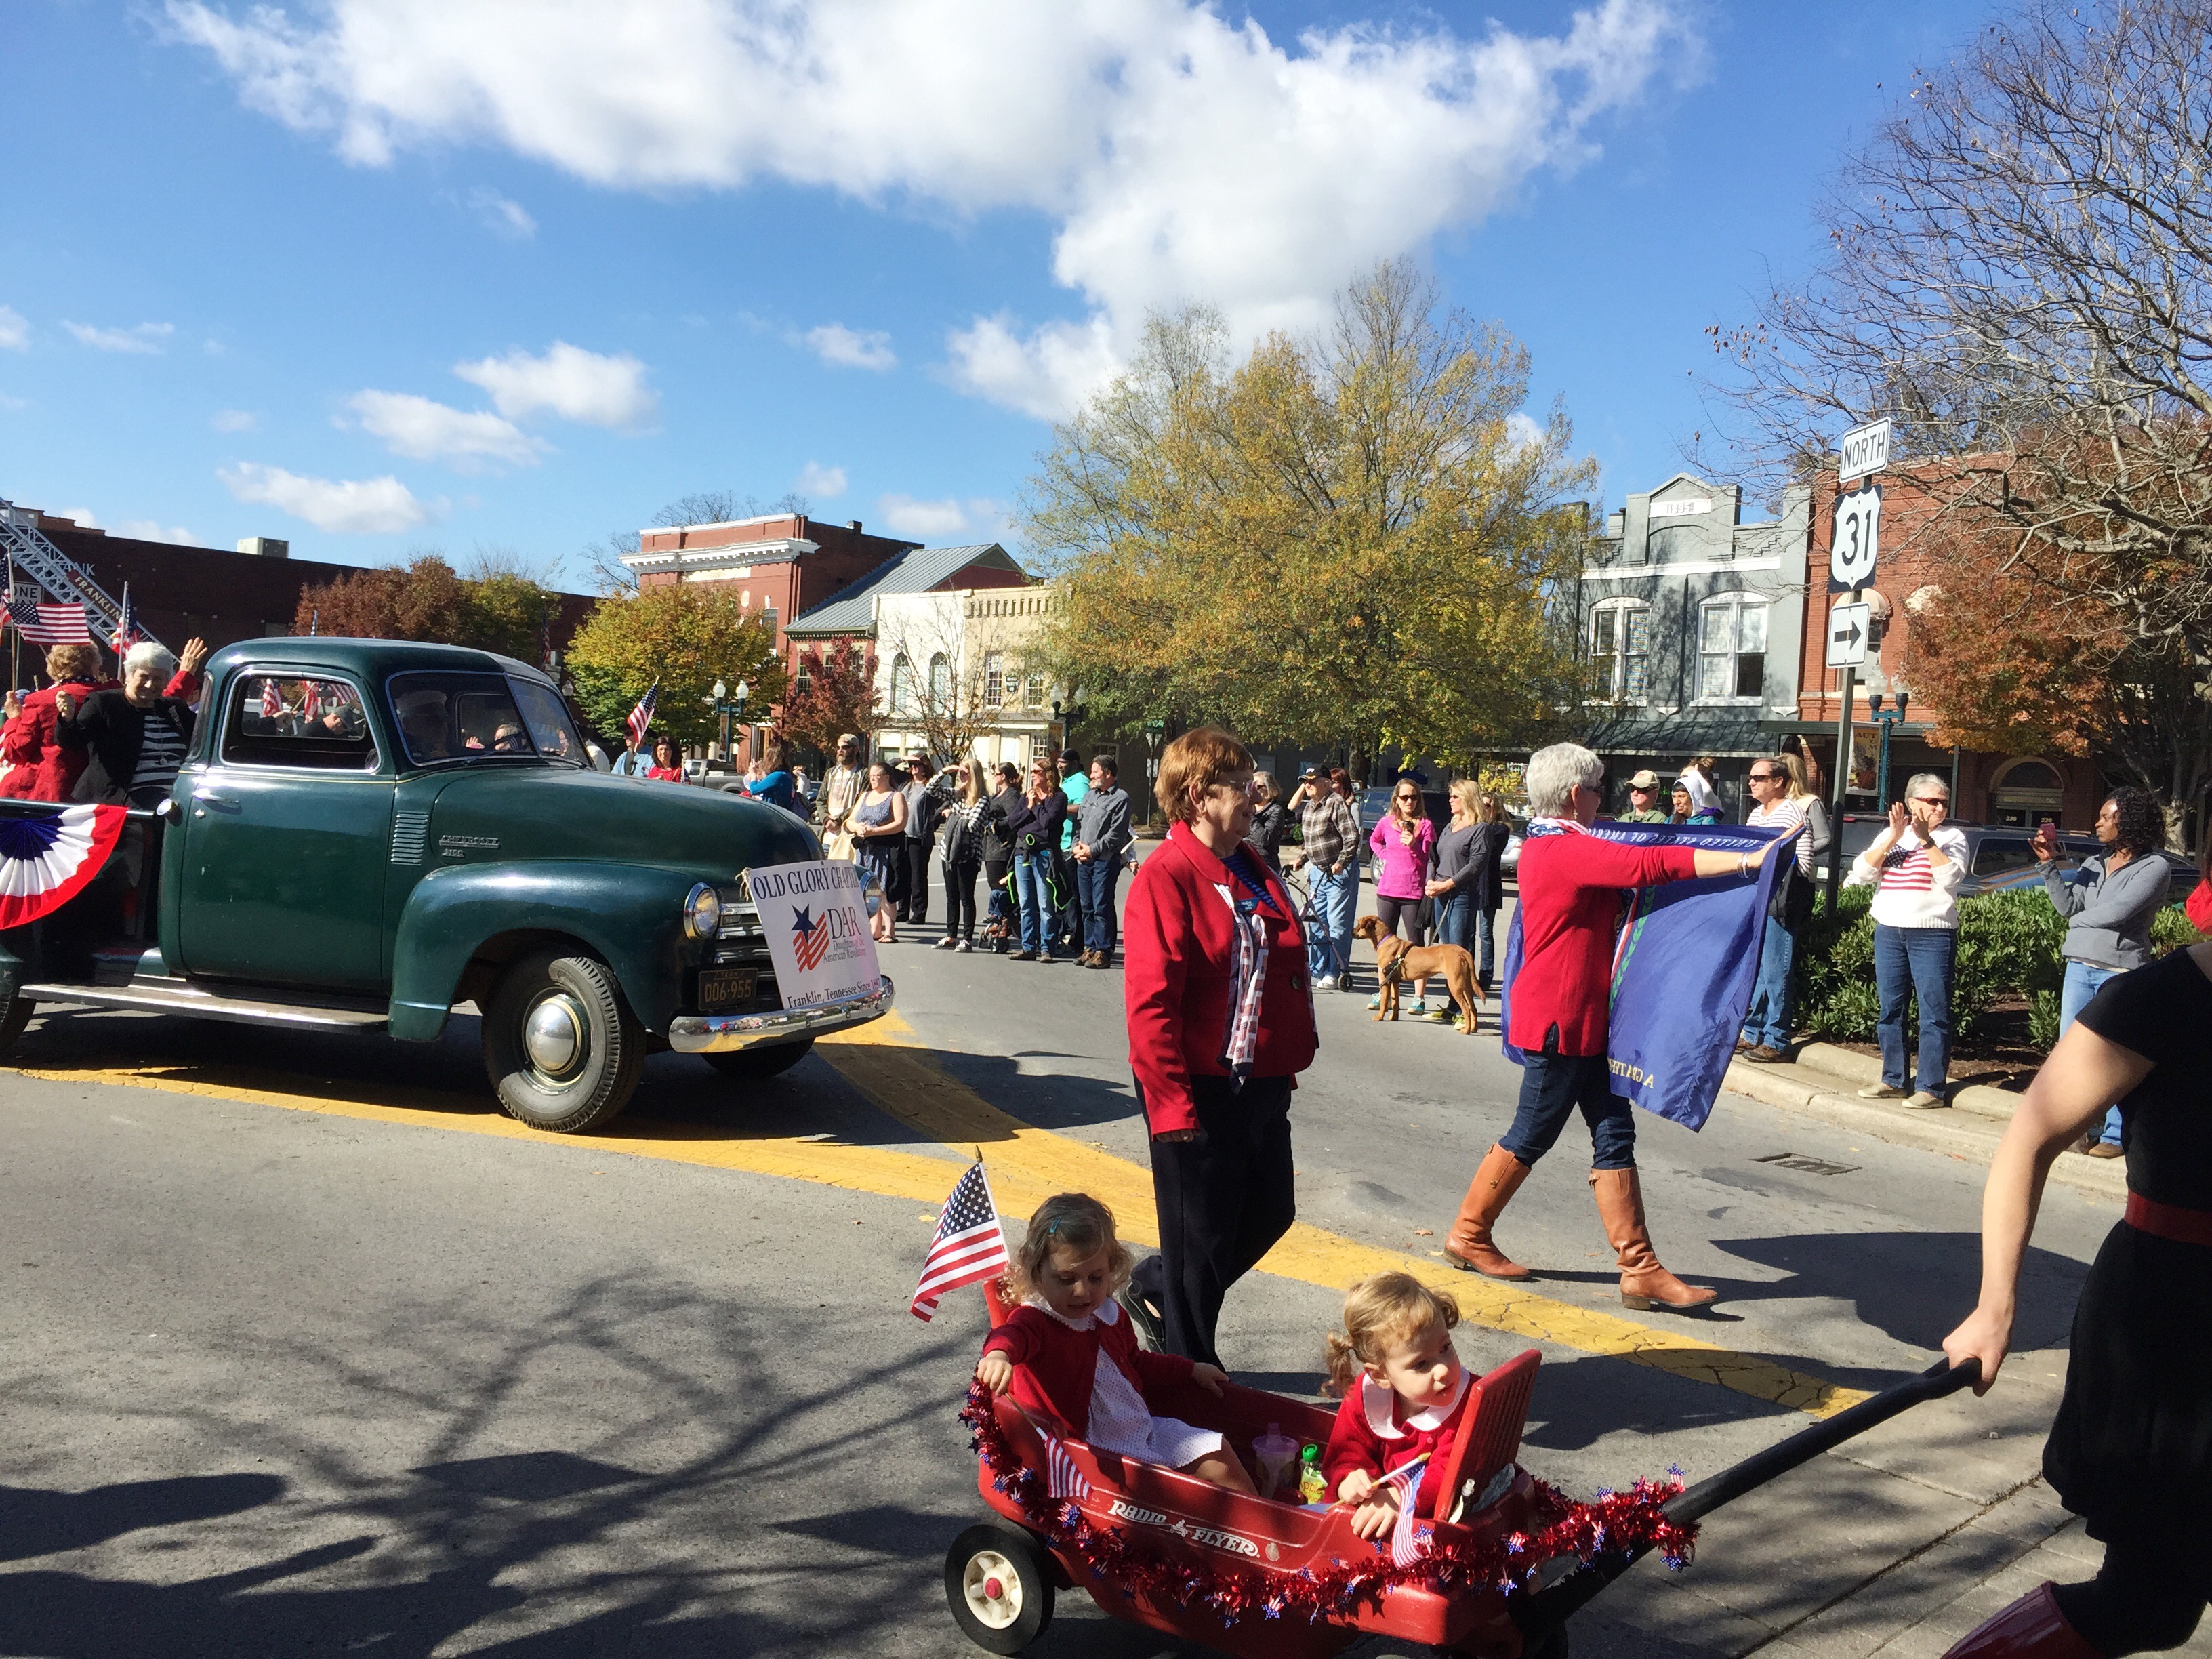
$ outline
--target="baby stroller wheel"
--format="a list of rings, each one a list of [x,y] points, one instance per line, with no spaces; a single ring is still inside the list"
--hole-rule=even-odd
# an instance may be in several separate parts
[[[945,1584],[952,1616],[963,1632],[978,1646],[996,1654],[1017,1654],[1035,1641],[1052,1619],[1055,1590],[1045,1552],[1031,1534],[1003,1522],[984,1522],[968,1528],[953,1543],[945,1559]]]

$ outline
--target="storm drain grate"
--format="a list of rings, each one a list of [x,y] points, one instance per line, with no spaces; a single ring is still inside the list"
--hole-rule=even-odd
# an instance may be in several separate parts
[[[1861,1166],[1845,1165],[1805,1155],[1800,1155],[1784,1152],[1752,1160],[1780,1168],[1822,1176],[1832,1176],[1856,1172]]]

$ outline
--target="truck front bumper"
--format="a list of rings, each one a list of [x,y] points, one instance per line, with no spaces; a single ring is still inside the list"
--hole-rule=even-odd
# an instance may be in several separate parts
[[[677,1016],[670,1023],[667,1041],[673,1050],[690,1054],[725,1053],[800,1040],[871,1022],[891,1011],[895,990],[890,976],[883,975],[877,993],[857,999],[809,1008],[747,1014]]]

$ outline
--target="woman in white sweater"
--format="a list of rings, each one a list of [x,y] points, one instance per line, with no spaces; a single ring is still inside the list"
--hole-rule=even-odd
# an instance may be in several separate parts
[[[1947,825],[1950,790],[1941,775],[1922,772],[1910,779],[1905,802],[1891,805],[1888,827],[1855,861],[1844,885],[1872,885],[1876,982],[1880,1002],[1878,1036],[1883,1069],[1882,1082],[1858,1091],[1867,1098],[1896,1099],[1914,1109],[1948,1108],[1948,1067],[1952,1035],[1952,1000],[1959,914],[1957,891],[1966,872],[1966,845],[1962,833]],[[1907,994],[1916,994],[1920,1006],[1915,1087],[1907,1097],[1904,1021]]]

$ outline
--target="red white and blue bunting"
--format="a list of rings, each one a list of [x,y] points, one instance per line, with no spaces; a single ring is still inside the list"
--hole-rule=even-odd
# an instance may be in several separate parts
[[[20,927],[54,913],[84,888],[105,866],[115,847],[126,817],[123,805],[59,806],[46,811],[0,816],[0,929]]]

